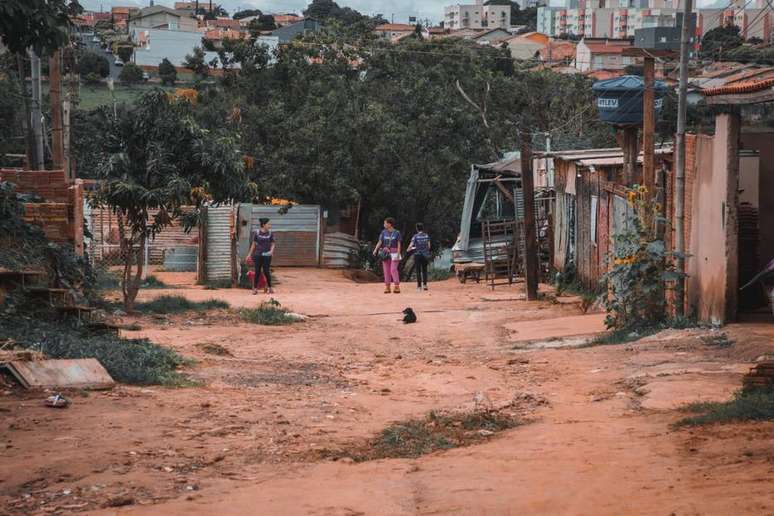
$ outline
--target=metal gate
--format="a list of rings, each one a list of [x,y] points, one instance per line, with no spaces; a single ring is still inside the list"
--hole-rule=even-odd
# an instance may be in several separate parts
[[[221,206],[215,207],[209,206],[207,210],[206,235],[207,240],[205,266],[207,281],[232,280],[232,225],[234,210],[234,206]]]
[[[320,206],[314,205],[301,205],[293,206],[284,213],[282,208],[278,206],[262,205],[240,205],[239,212],[239,256],[241,262],[246,257],[250,244],[250,238],[253,231],[259,229],[259,219],[264,218],[270,218],[276,244],[275,252],[272,262],[272,266],[294,266],[317,267],[321,262],[322,222],[322,211]]]

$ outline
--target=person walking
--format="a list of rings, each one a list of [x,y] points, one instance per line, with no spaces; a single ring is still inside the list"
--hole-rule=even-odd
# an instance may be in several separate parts
[[[271,261],[275,248],[275,240],[272,232],[270,219],[262,217],[259,221],[260,228],[253,231],[251,238],[251,246],[248,255],[251,256],[255,267],[255,276],[253,286],[253,295],[257,294],[256,285],[263,271],[266,282],[264,289],[264,293],[274,293],[272,286],[271,267]]]
[[[400,294],[400,281],[398,267],[401,259],[402,239],[400,232],[394,226],[396,221],[391,217],[384,219],[384,228],[380,235],[379,240],[373,252],[374,256],[378,256],[382,259],[385,287],[385,294],[393,293]],[[394,288],[391,292],[391,283],[394,283]]]
[[[431,243],[429,235],[424,231],[424,227],[422,223],[416,223],[416,233],[412,238],[408,248],[409,252],[413,251],[414,261],[417,280],[417,291],[428,290],[428,266],[431,255]]]

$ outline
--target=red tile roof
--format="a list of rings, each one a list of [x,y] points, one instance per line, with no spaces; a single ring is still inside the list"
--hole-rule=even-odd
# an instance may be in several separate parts
[[[741,94],[759,92],[770,88],[774,88],[774,78],[770,78],[762,81],[756,81],[744,82],[733,85],[706,89],[701,93],[705,96],[716,96],[730,94]]]

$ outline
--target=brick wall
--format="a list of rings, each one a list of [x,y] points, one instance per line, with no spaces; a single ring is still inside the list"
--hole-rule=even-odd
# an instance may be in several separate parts
[[[13,169],[0,169],[0,181],[8,181],[15,184],[19,193],[29,193],[37,195],[49,202],[60,203],[67,203],[71,202],[70,184],[66,181],[64,171],[60,170],[50,171],[32,171]]]
[[[28,222],[41,226],[47,237],[54,242],[72,244],[76,253],[80,255],[83,251],[83,225],[82,221],[83,189],[79,181],[71,185],[66,179],[64,171],[60,170],[49,171],[49,170],[34,171],[14,169],[0,169],[0,181],[8,181],[15,184],[17,192],[23,194],[33,194],[43,198],[45,202],[24,204],[24,219]]]

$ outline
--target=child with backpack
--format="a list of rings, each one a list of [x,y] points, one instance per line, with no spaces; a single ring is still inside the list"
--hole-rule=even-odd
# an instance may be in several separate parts
[[[428,291],[428,267],[431,255],[431,243],[429,235],[424,231],[424,227],[422,223],[416,223],[416,229],[417,233],[412,237],[408,250],[414,252],[414,257],[415,269],[417,276],[417,289],[420,293],[423,290]]]

